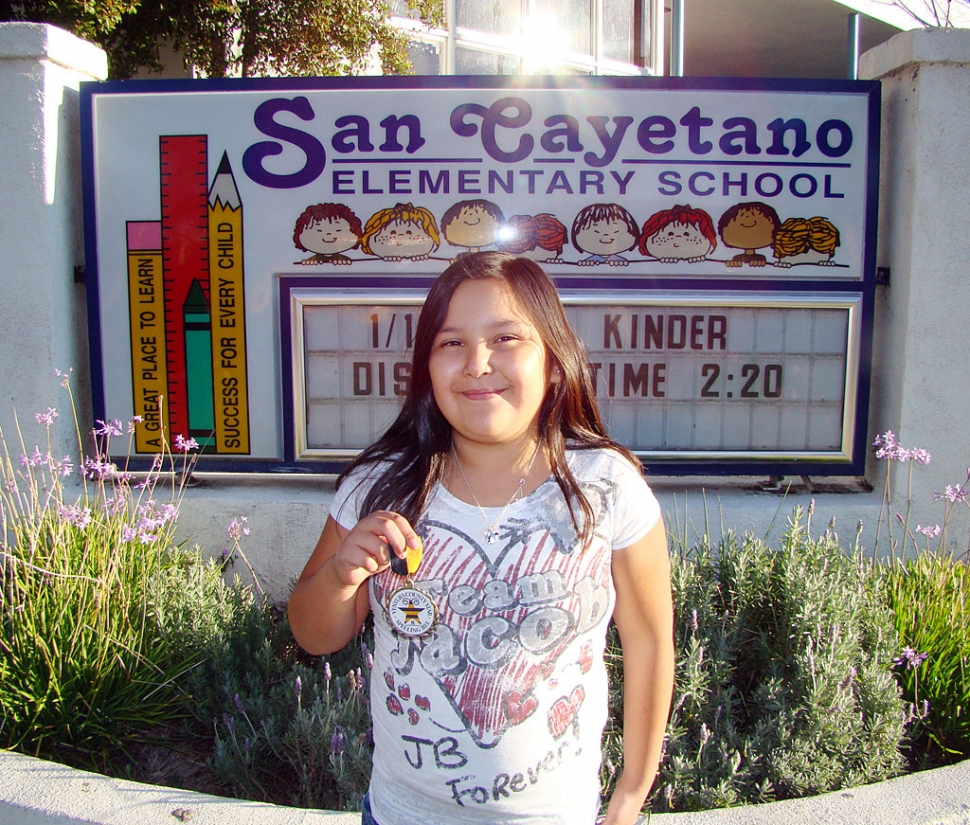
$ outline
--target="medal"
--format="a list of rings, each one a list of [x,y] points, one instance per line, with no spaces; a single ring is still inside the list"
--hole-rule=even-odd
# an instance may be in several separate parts
[[[424,591],[414,585],[412,575],[418,571],[422,557],[422,546],[415,548],[408,548],[406,557],[402,559],[392,555],[390,566],[393,573],[404,578],[404,584],[387,596],[385,604],[387,619],[393,630],[407,637],[418,638],[432,633],[437,626],[439,618],[437,607],[431,597]]]

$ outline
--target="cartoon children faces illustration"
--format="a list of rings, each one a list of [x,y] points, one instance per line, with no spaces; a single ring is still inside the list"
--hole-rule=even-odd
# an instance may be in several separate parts
[[[500,208],[495,204],[483,199],[477,199],[454,203],[442,217],[441,226],[446,240],[451,245],[466,248],[465,254],[479,251],[484,247],[494,244],[504,220],[504,216]]]
[[[403,202],[375,211],[364,228],[350,207],[341,203],[322,203],[307,207],[296,222],[292,239],[297,248],[312,254],[295,264],[306,266],[354,263],[345,253],[360,246],[363,253],[390,263],[428,261],[440,247],[442,234],[449,245],[462,248],[459,257],[489,246],[540,262],[581,266],[599,265],[626,266],[631,262],[625,254],[635,248],[644,258],[667,264],[722,263],[731,268],[776,266],[786,268],[799,265],[838,266],[834,259],[841,233],[827,217],[789,218],[782,223],[773,207],[763,202],[736,203],[722,213],[716,228],[708,212],[686,204],[658,210],[640,228],[629,211],[617,203],[593,204],[577,213],[570,231],[553,213],[521,214],[505,219],[500,208],[485,199],[455,202],[442,216],[440,230],[434,214],[427,208]],[[569,240],[580,254],[578,259],[564,260],[563,251]],[[739,253],[714,257],[719,235],[724,246]],[[770,247],[774,262],[759,251]]]
[[[781,222],[774,208],[762,202],[748,202],[734,205],[724,212],[718,223],[718,232],[726,246],[743,250],[741,254],[736,255],[726,262],[728,267],[739,267],[745,264],[756,267],[764,267],[767,263],[765,256],[758,254],[757,250],[771,245]]]
[[[501,230],[497,244],[498,249],[504,252],[523,256],[539,262],[557,263],[562,261],[562,250],[568,239],[566,226],[550,213],[542,213],[534,216],[526,215],[513,215]]]
[[[662,262],[671,263],[685,262],[692,263],[705,260],[716,248],[717,242],[713,221],[707,213],[699,209],[693,209],[688,205],[679,205],[656,213],[644,224],[639,240],[640,254],[651,256]]]
[[[439,230],[433,214],[427,209],[407,203],[378,211],[367,222],[361,240],[362,252],[393,262],[403,260],[416,261],[427,260],[440,243]]]
[[[781,224],[774,236],[773,251],[777,266],[786,268],[800,264],[815,264],[823,266],[836,266],[832,259],[840,241],[839,230],[825,217],[813,217],[808,219],[800,218],[789,218]]]
[[[577,263],[586,266],[604,263],[615,266],[627,266],[629,261],[621,256],[636,245],[639,234],[639,226],[631,214],[623,207],[617,204],[594,204],[582,210],[577,216],[573,224],[571,236],[573,244],[578,251],[590,255]]]
[[[299,265],[319,265],[327,263],[338,265],[346,265],[351,263],[351,259],[341,253],[355,248],[359,245],[362,232],[361,222],[350,208],[342,204],[326,203],[308,207],[297,220],[294,231],[293,240],[297,248],[304,251],[314,253],[311,257],[298,262]]]

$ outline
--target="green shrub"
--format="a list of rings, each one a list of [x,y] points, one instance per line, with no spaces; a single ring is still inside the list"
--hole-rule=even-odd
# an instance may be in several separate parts
[[[274,643],[269,638],[258,644],[259,631],[250,638],[259,645],[247,667],[234,674],[229,668],[223,671],[221,711],[216,718],[216,741],[210,767],[233,796],[294,806],[335,810],[358,810],[370,778],[373,745],[367,682],[371,673],[366,664],[366,643],[360,649],[350,648],[335,658],[336,665],[326,658],[302,662],[273,651]]]
[[[889,551],[883,563],[885,591],[905,650],[896,660],[896,675],[914,712],[909,757],[914,768],[930,767],[970,756],[970,583],[967,570],[970,546],[965,535],[958,542],[950,525],[959,510],[970,507],[970,472],[961,484],[947,486],[933,496],[943,507],[941,524],[911,526],[912,478],[918,467],[932,463],[927,450],[905,448],[891,430],[875,437],[876,457],[886,462],[884,520]],[[908,476],[908,488],[903,512],[894,511],[890,496],[893,467],[901,463]]]
[[[925,551],[916,557],[888,562],[885,571],[886,591],[895,616],[896,626],[907,650],[897,661],[897,675],[908,701],[912,703],[917,719],[912,757],[919,768],[970,757],[970,580],[965,559],[957,560],[945,553]]]
[[[77,467],[85,476],[81,487],[68,489],[64,481],[76,470],[72,459],[51,456],[49,435],[58,413],[52,407],[35,418],[48,429],[47,450],[21,448],[13,453],[0,431],[0,681],[0,746],[102,771],[128,741],[128,731],[173,719],[184,712],[179,678],[197,661],[195,652],[174,641],[166,632],[163,611],[177,603],[189,557],[173,546],[172,532],[188,462],[163,475],[160,462],[138,483],[107,459],[103,448],[87,457],[81,452]],[[123,433],[120,421],[100,422],[96,432],[102,446]]]
[[[901,772],[903,765],[899,749],[906,719],[905,706],[890,668],[901,647],[871,563],[845,552],[831,531],[816,539],[809,534],[804,513],[798,508],[777,551],[755,538],[729,535],[715,548],[702,543],[689,551],[681,548],[673,553],[673,582],[676,608],[677,680],[665,754],[651,804],[654,811],[697,810],[809,795],[885,779]],[[610,769],[618,763],[621,745],[615,732],[606,738]]]

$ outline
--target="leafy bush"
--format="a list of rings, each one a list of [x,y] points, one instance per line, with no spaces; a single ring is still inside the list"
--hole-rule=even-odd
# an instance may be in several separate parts
[[[970,507],[970,470],[962,484],[948,485],[933,496],[943,507],[942,524],[911,526],[912,474],[933,460],[927,450],[905,448],[891,430],[875,437],[876,457],[886,462],[884,516],[889,552],[884,562],[884,586],[905,651],[896,660],[896,675],[914,712],[909,756],[914,768],[931,767],[970,756],[970,580],[967,569],[970,547],[965,536],[958,546],[950,525],[958,510]],[[895,511],[890,496],[893,468],[900,463],[908,474],[908,489],[904,511]]]
[[[897,658],[897,676],[917,716],[912,757],[917,767],[929,767],[958,758],[970,757],[970,578],[965,560],[955,560],[949,554],[927,551],[911,559],[893,561],[885,570],[886,590],[895,615],[896,625],[905,645],[904,654]]]
[[[370,659],[365,643],[355,656],[351,648],[336,659],[342,661],[336,676],[330,659],[302,662],[273,650],[275,644],[254,627],[249,643],[254,643],[253,656],[237,673],[224,669],[229,678],[223,682],[221,712],[217,717],[215,749],[209,765],[233,796],[300,807],[358,811],[370,778],[372,743],[368,689],[369,667],[354,662]]]
[[[35,417],[48,433],[47,451],[26,449],[21,438],[16,460],[0,431],[0,652],[0,746],[85,767],[103,770],[114,754],[127,748],[127,730],[169,720],[184,713],[179,678],[197,661],[195,653],[166,631],[165,611],[179,602],[190,557],[173,546],[172,533],[188,462],[178,466],[169,452],[169,473],[162,473],[162,460],[138,483],[106,458],[103,448],[77,462],[84,481],[78,489],[64,485],[76,468],[71,457],[57,458],[50,453],[50,431],[59,414],[52,407]],[[98,422],[99,447],[123,432],[121,422]]]
[[[830,530],[817,539],[810,535],[804,512],[797,508],[778,550],[750,536],[741,538],[728,534],[716,548],[705,545],[673,553],[678,659],[674,703],[663,762],[652,801],[653,810],[697,810],[809,795],[884,779],[902,772],[900,748],[907,711],[890,669],[900,647],[890,614],[880,594],[874,568],[859,555],[848,556]],[[621,742],[607,737],[611,765],[617,762]]]

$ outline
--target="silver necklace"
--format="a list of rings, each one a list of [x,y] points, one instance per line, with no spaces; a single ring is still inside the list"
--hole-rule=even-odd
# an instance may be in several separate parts
[[[538,443],[524,475],[519,479],[517,487],[508,501],[494,520],[490,524],[484,509],[480,503],[469,482],[454,446],[452,446],[452,451],[457,466],[471,497],[478,508],[486,525],[483,535],[487,544],[491,544],[498,540],[498,533],[497,528],[503,519],[509,507],[523,495],[524,487],[538,455],[540,445]]]

